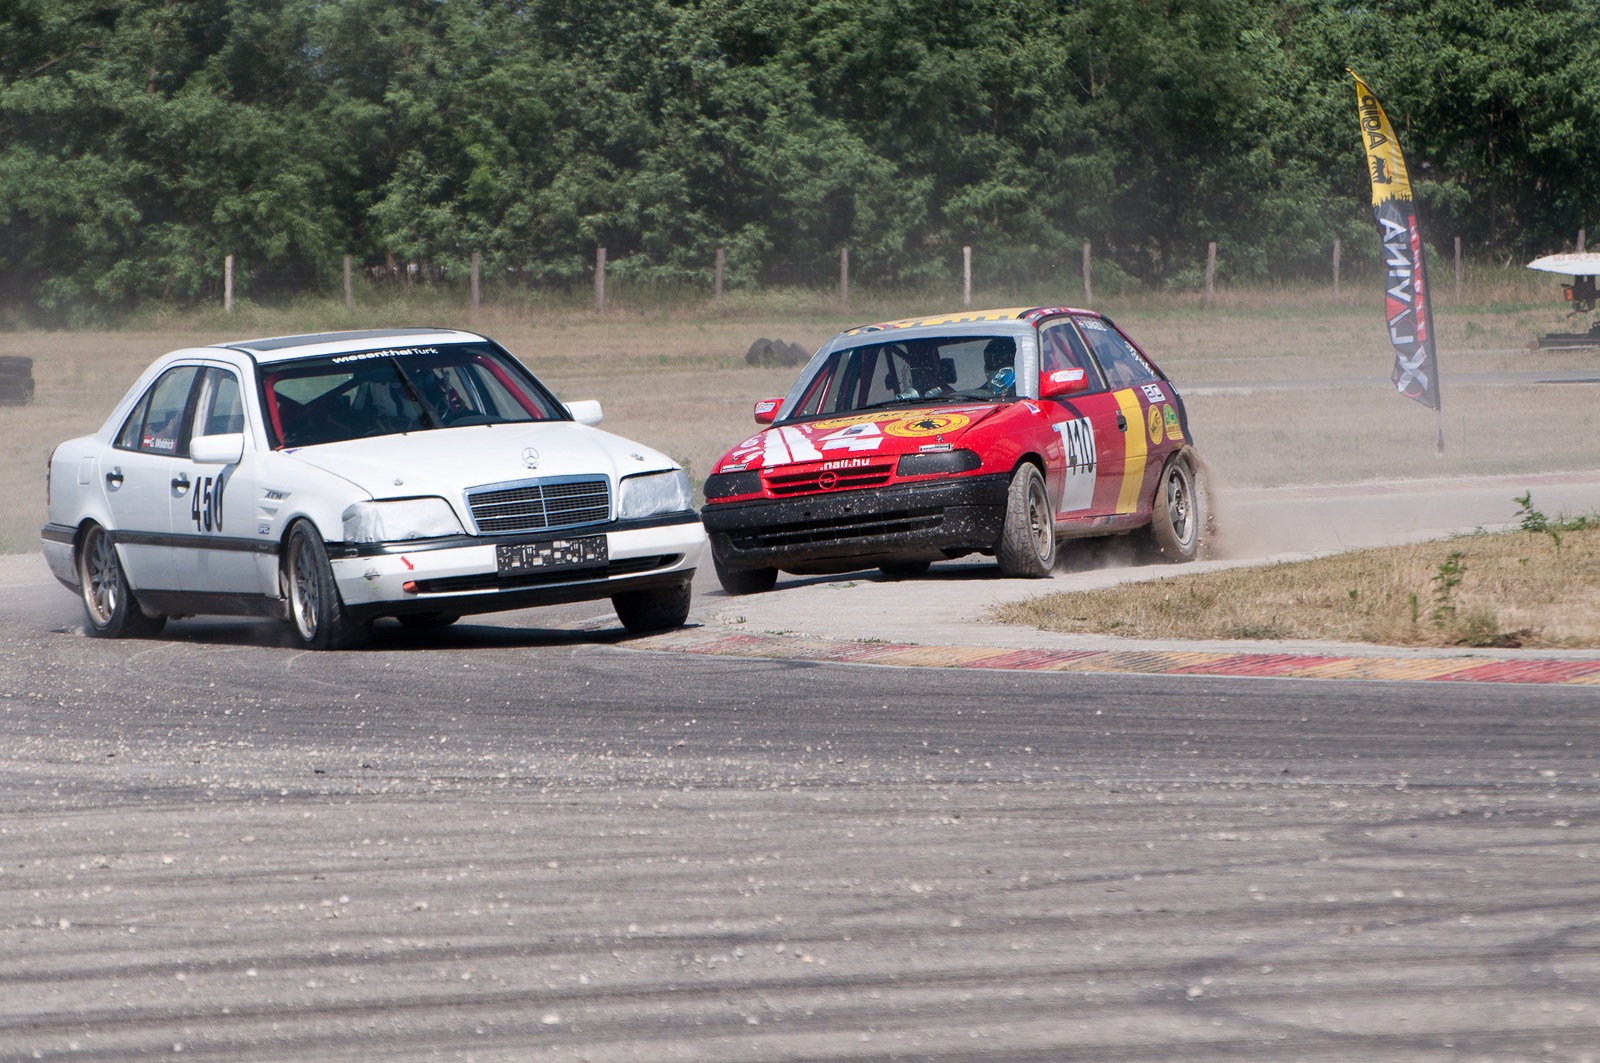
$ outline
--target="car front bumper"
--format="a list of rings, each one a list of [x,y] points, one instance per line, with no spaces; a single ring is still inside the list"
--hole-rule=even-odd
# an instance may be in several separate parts
[[[630,591],[690,581],[706,544],[706,535],[693,513],[621,527],[581,528],[542,534],[489,540],[466,538],[421,543],[339,547],[330,544],[330,563],[343,603],[358,618],[426,613],[470,614],[606,598]],[[585,538],[602,534],[606,537],[608,560],[599,566],[561,568],[502,577],[497,570],[497,546]]]
[[[882,560],[916,558],[931,559],[992,548],[1002,532],[1009,478],[1002,474],[953,477],[941,480],[772,500],[758,500],[705,505],[701,515],[716,555],[726,568],[743,569],[766,567],[846,570],[839,566],[871,567]]]

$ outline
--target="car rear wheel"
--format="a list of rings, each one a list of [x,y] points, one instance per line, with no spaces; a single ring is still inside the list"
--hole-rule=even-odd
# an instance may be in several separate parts
[[[713,552],[713,565],[720,584],[727,593],[735,595],[762,593],[772,590],[775,585],[778,574],[777,567],[768,567],[749,569],[735,569],[727,567]]]
[[[688,581],[669,586],[633,591],[613,596],[612,602],[618,617],[631,635],[678,628],[686,622],[690,610],[691,590]]]
[[[899,579],[916,578],[926,573],[931,568],[931,563],[927,561],[895,561],[883,563],[879,566],[880,572],[890,579]]]
[[[283,576],[290,615],[290,625],[299,643],[306,649],[325,650],[347,648],[362,641],[370,631],[370,623],[356,623],[344,606],[336,585],[323,541],[314,526],[302,519],[294,525],[288,538]]]
[[[400,624],[404,627],[411,630],[428,630],[446,627],[455,623],[460,619],[459,615],[438,612],[438,613],[404,614],[397,617]]]
[[[1054,522],[1045,489],[1044,479],[1037,467],[1030,462],[1020,466],[1013,475],[1009,489],[1003,530],[996,547],[996,557],[1003,575],[1015,578],[1041,578],[1049,575],[1055,562],[1056,548]]]
[[[1199,552],[1202,517],[1193,464],[1187,454],[1178,454],[1168,461],[1158,482],[1152,502],[1152,522],[1149,529],[1149,543],[1155,553],[1165,560],[1179,562],[1194,560]]]
[[[86,631],[93,636],[112,638],[153,637],[165,627],[166,617],[149,617],[143,613],[128,585],[110,534],[98,524],[90,524],[81,537],[77,555],[78,576],[86,615]]]

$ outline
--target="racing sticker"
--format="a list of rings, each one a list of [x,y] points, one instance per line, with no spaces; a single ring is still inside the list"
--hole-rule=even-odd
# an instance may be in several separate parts
[[[875,451],[882,444],[884,437],[876,422],[866,422],[841,428],[817,440],[822,451],[845,449],[852,452]]]
[[[837,417],[810,422],[802,427],[812,430],[829,430],[869,423],[880,423],[921,419],[924,414],[908,415],[905,409],[881,411]],[[954,413],[948,410],[938,411],[937,416],[959,416],[981,413],[985,407],[959,407],[959,412]],[[971,422],[969,416],[963,424]]]
[[[1163,440],[1163,422],[1161,410],[1158,406],[1151,405],[1148,410],[1148,429],[1152,445],[1157,445]]]
[[[1093,430],[1089,422],[1081,417],[1055,423],[1052,427],[1061,436],[1064,453],[1064,480],[1059,512],[1069,512],[1087,509],[1092,506],[1096,477],[1097,457]]]
[[[1162,413],[1165,426],[1165,431],[1168,438],[1175,441],[1181,441],[1184,437],[1178,417],[1173,407],[1169,404],[1162,406]]]
[[[921,414],[888,423],[884,427],[884,431],[890,435],[902,437],[921,437],[956,432],[970,424],[972,419],[962,414],[941,412]]]
[[[1140,388],[1149,402],[1156,403],[1164,402],[1166,398],[1159,384],[1148,384]]]

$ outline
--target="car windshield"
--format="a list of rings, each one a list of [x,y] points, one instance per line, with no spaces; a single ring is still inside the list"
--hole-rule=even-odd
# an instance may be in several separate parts
[[[991,401],[1015,396],[1016,341],[1010,336],[967,336],[880,341],[833,352],[822,362],[802,392],[802,398],[786,419],[851,412],[873,407],[936,402]]]
[[[326,356],[262,366],[263,395],[275,447],[299,447],[361,438],[463,426],[564,419],[555,401],[515,362],[488,343],[466,343],[432,347],[391,348]]]

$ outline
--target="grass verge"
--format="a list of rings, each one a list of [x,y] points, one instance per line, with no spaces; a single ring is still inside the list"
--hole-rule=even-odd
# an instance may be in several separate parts
[[[1060,592],[996,608],[998,620],[1055,631],[1173,639],[1316,639],[1404,646],[1600,648],[1600,523],[1582,518],[1572,521],[1543,521],[1541,530],[1469,535],[1442,541],[1347,552],[1313,560],[1190,575],[1082,592]],[[1540,520],[1524,523],[1538,529]]]

